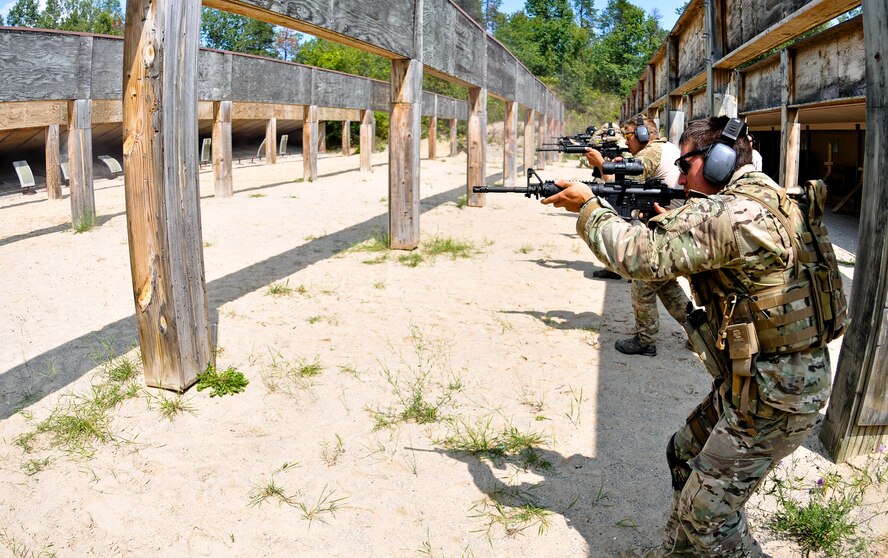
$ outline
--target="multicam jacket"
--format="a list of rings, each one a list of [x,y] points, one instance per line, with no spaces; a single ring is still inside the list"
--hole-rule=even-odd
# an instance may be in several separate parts
[[[795,264],[790,236],[772,212],[761,203],[744,195],[750,193],[772,205],[780,189],[769,177],[747,165],[736,171],[728,185],[716,195],[691,198],[686,205],[653,218],[647,227],[630,226],[610,208],[589,204],[580,212],[576,230],[597,257],[609,267],[624,276],[647,281],[660,281],[680,276],[689,277],[698,303],[705,306],[711,324],[716,332],[721,320],[721,302],[730,294],[744,295],[781,285],[793,279]],[[792,351],[761,354],[753,363],[752,373],[757,383],[759,400],[780,410],[796,413],[813,413],[825,404],[830,392],[830,367],[827,351],[818,347]]]
[[[632,156],[643,164],[644,172],[641,176],[631,178],[635,180],[643,181],[650,178],[664,180],[669,187],[675,187],[677,184],[679,172],[674,162],[680,155],[680,150],[673,144],[669,142],[664,138],[658,138],[651,141],[642,149]]]

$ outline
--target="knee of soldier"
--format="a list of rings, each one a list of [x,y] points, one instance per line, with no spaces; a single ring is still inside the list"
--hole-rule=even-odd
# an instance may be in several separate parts
[[[701,536],[711,535],[717,532],[727,536],[737,527],[735,517],[747,499],[743,491],[734,495],[728,475],[724,478],[719,478],[703,475],[697,470],[691,472],[679,498],[676,509],[679,520],[688,532]]]

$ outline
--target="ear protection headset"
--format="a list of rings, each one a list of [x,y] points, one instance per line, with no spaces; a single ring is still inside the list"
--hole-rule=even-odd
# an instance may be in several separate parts
[[[636,121],[636,127],[634,133],[636,138],[640,143],[644,144],[648,143],[650,139],[650,135],[649,131],[645,125],[641,114],[638,114]]]
[[[744,122],[736,118],[731,118],[725,127],[718,141],[708,147],[703,155],[704,161],[702,171],[703,177],[708,181],[719,186],[725,185],[728,181],[736,168],[737,156],[734,146],[738,138],[747,134],[747,127]]]

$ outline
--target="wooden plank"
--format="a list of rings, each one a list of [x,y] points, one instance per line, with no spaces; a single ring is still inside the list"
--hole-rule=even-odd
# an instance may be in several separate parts
[[[317,139],[318,143],[318,153],[326,153],[326,122],[319,118],[318,127]]]
[[[534,167],[535,151],[536,144],[535,140],[534,131],[535,111],[529,108],[525,110],[524,123],[523,148],[523,156],[524,170]]]
[[[452,157],[457,156],[459,151],[458,142],[458,119],[452,118],[450,121],[450,156]]]
[[[422,0],[422,28],[423,42],[422,60],[425,65],[440,74],[451,77],[467,85],[484,85],[486,66],[486,34],[475,22],[448,0]]]
[[[781,55],[781,73],[783,80],[781,91],[782,100],[781,121],[780,181],[781,188],[795,186],[798,182],[798,175],[800,148],[800,139],[801,129],[798,119],[798,109],[789,108],[793,102],[795,90],[794,86],[795,82],[794,59],[792,50],[782,50]]]
[[[428,134],[427,133],[428,141],[428,157],[431,161],[436,159],[437,131],[437,117],[432,115],[429,119]]]
[[[62,199],[62,179],[60,169],[60,127],[57,123],[47,126],[45,131],[46,187],[48,199]]]
[[[486,84],[489,94],[497,96],[505,100],[514,100],[516,92],[516,73],[518,62],[504,46],[488,34],[486,38]]]
[[[786,14],[772,25],[768,22],[774,19],[774,14],[783,14],[782,10],[794,5],[783,0],[770,0],[766,2],[759,1],[755,2],[742,2],[742,10],[728,9],[728,29],[732,30],[728,38],[728,53],[713,64],[719,68],[733,69],[754,58],[860,5],[860,0],[810,0],[800,7]],[[762,26],[765,22],[770,26]]]
[[[212,138],[212,149],[214,180],[214,188],[215,196],[219,198],[228,198],[233,196],[232,149],[232,101],[218,101],[213,103],[214,120]]]
[[[303,123],[303,181],[312,182],[317,179],[318,139],[318,107],[314,105],[309,105],[304,107]]]
[[[318,106],[318,117],[319,121],[342,121],[346,120],[353,121],[361,121],[361,110],[358,108],[350,109],[340,108],[322,107]],[[282,117],[278,116],[279,120]]]
[[[76,228],[84,227],[89,228],[95,223],[96,215],[93,179],[91,110],[91,101],[87,99],[69,101],[68,108],[68,144],[69,182],[71,197],[72,225]]]
[[[349,156],[351,153],[351,144],[350,140],[351,122],[350,120],[344,120],[342,127],[342,156]]]
[[[266,121],[265,160],[265,164],[276,164],[277,154],[277,123],[276,118],[271,118]]]
[[[545,141],[545,114],[537,114],[537,118],[534,124],[536,141],[536,148],[542,148]],[[545,156],[545,152],[536,151],[536,160],[537,170],[544,170],[547,160]]]
[[[515,186],[517,179],[517,171],[518,167],[517,154],[518,104],[513,101],[505,101],[505,108],[504,135],[504,143],[503,182],[505,186]]]
[[[55,34],[50,41],[45,33],[15,32],[0,33],[0,50],[3,54],[3,83],[0,89],[0,101],[90,99],[90,73],[92,57],[92,37],[76,35]]]
[[[743,72],[743,89],[741,94],[744,99],[741,112],[750,112],[760,110],[780,108],[781,102],[781,90],[783,78],[781,72],[780,59],[778,55],[766,64],[757,66]]]
[[[422,64],[416,60],[394,60],[392,64],[391,74],[392,100],[389,140],[389,227],[391,248],[413,250],[419,245],[420,237],[419,221],[420,215],[420,161]]]
[[[89,95],[91,99],[112,99],[119,100],[122,96],[122,77],[121,70],[123,66],[123,43],[120,39],[103,37],[92,37],[91,59],[89,81]],[[94,110],[98,107],[94,106]]]
[[[122,101],[118,99],[95,99],[92,105],[92,125],[108,123],[121,123],[123,118],[123,110]]]
[[[833,99],[866,96],[865,51],[862,20],[858,17],[820,34],[815,41],[806,41],[793,47],[794,54],[795,103],[809,103]]]
[[[34,127],[42,127],[62,124],[67,125],[68,115],[68,101],[21,101],[19,102],[8,102],[0,103],[0,131]]]
[[[360,130],[360,171],[372,171],[372,167],[371,158],[373,145],[374,121],[373,111],[369,110],[362,111]]]
[[[214,51],[200,51],[198,61],[199,80],[198,85],[198,98],[202,100],[219,101],[225,100],[229,101],[234,100],[232,88],[241,85],[233,82],[233,71],[234,59],[239,57],[233,53]],[[241,79],[245,76],[237,76]]]
[[[482,88],[469,88],[468,93],[469,116],[467,132],[467,205],[471,207],[483,207],[485,203],[485,194],[471,192],[473,186],[482,186],[486,184],[487,117],[486,109],[487,103],[487,91]]]
[[[176,390],[184,390],[195,382],[198,375],[214,362],[210,339],[210,327],[203,260],[198,180],[197,97],[200,2],[196,0],[130,0],[127,4],[124,56],[124,97],[123,148],[127,217],[136,317],[146,384]]]

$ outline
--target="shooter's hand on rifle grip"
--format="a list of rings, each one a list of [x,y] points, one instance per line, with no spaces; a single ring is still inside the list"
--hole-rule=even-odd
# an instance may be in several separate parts
[[[592,148],[587,147],[584,155],[588,162],[591,167],[600,169],[604,161],[604,157],[602,155],[599,151]]]
[[[556,207],[563,208],[571,212],[577,213],[586,201],[597,204],[597,199],[593,200],[594,196],[589,186],[581,182],[573,182],[562,179],[553,182],[563,190],[559,193],[542,200],[540,202],[547,205],[551,204]]]

